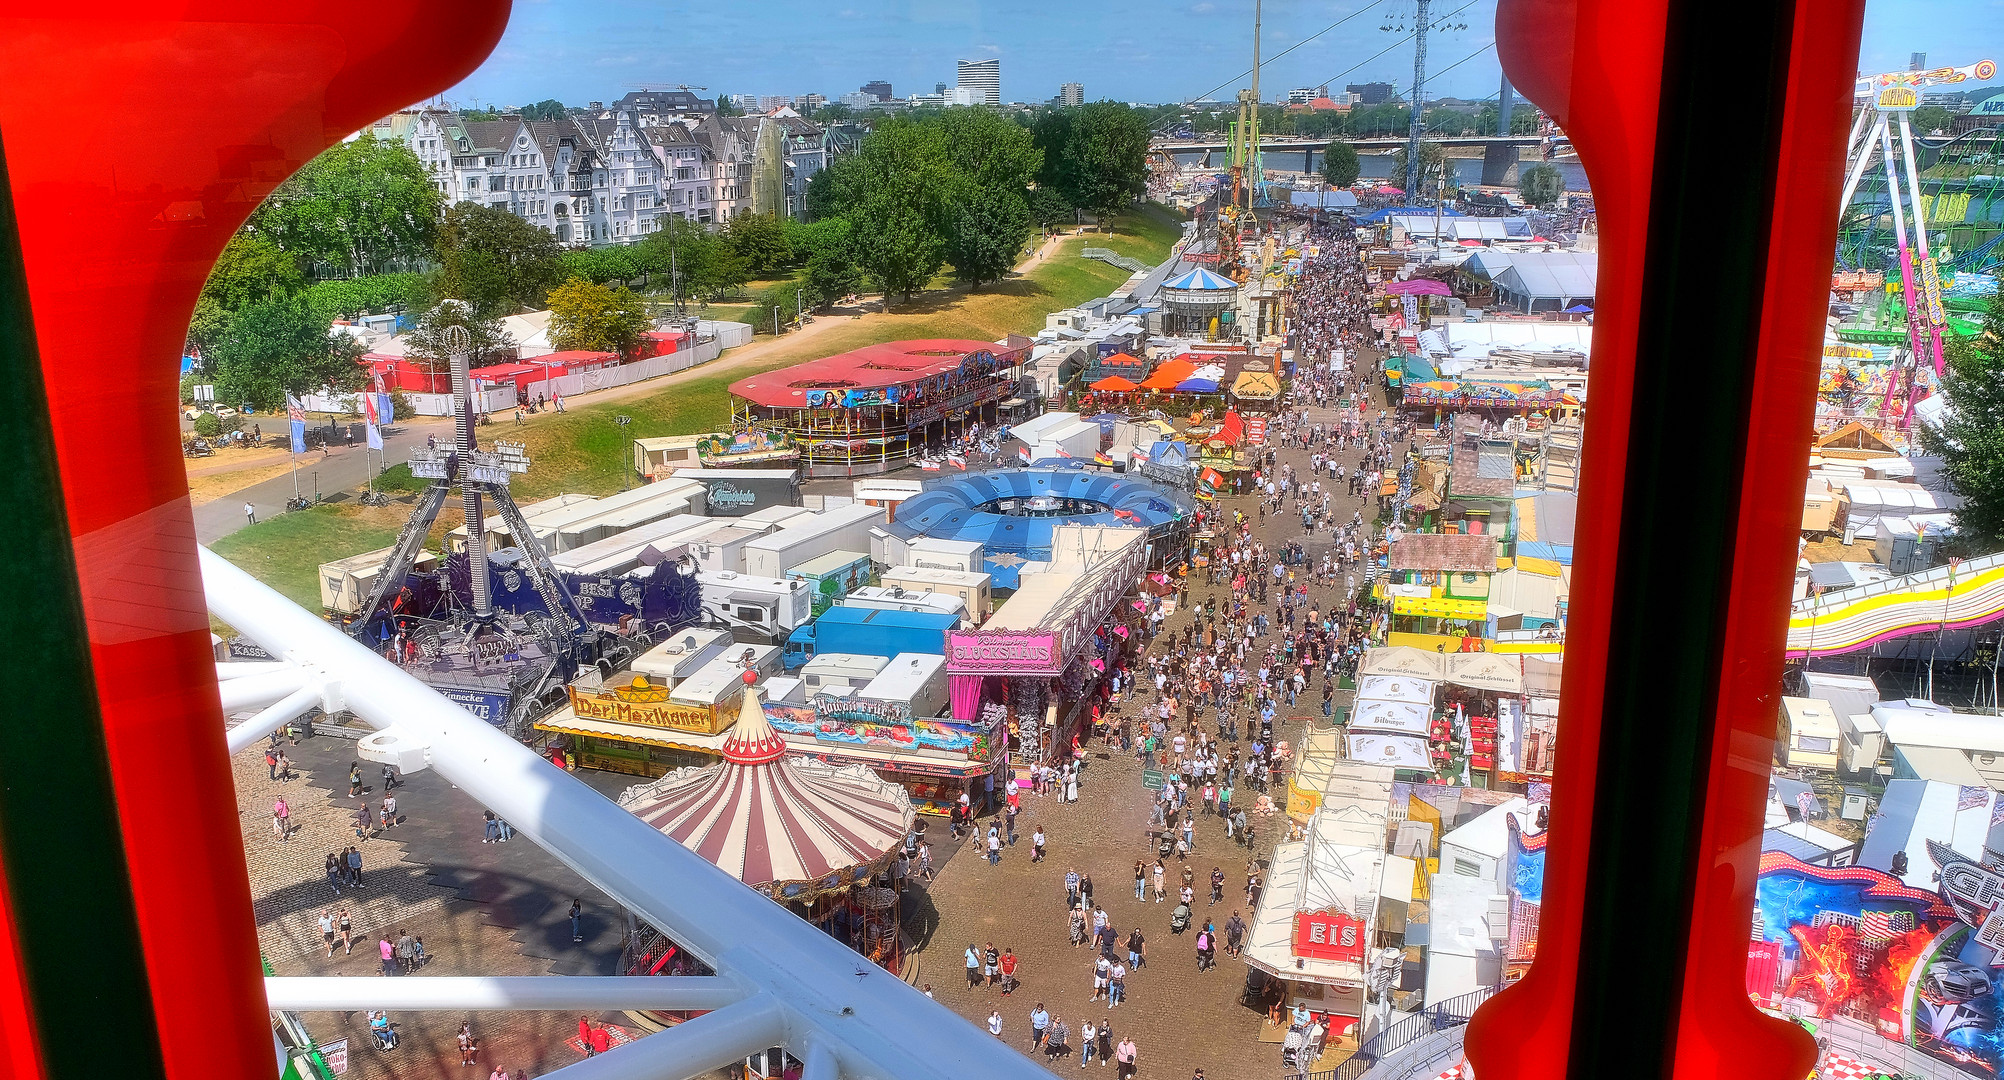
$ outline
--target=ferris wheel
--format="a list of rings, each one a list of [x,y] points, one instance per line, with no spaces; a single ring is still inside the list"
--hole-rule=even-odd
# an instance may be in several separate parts
[[[1947,322],[1938,267],[1930,249],[1921,176],[1917,166],[1909,114],[1921,105],[1925,88],[1971,81],[1987,81],[1997,74],[1996,62],[1986,59],[1966,66],[1892,72],[1859,77],[1854,93],[1860,106],[1849,136],[1847,156],[1850,166],[1839,209],[1843,214],[1875,157],[1882,160],[1899,259],[1909,353],[1903,379],[1887,379],[1885,406],[1890,407],[1896,387],[1904,389],[1904,415],[1910,418],[1914,402],[1914,378],[1924,359],[1939,378],[1943,368],[1942,336]]]

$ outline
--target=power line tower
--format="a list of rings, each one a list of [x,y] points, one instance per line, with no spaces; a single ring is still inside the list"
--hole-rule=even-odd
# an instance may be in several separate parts
[[[1431,0],[1417,0],[1414,27],[1414,75],[1404,184],[1408,202],[1419,189],[1420,161],[1420,148],[1424,127],[1423,116],[1428,24]]]

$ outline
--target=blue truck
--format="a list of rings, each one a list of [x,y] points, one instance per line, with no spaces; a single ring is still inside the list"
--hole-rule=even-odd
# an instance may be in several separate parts
[[[890,657],[902,653],[945,654],[946,633],[959,625],[958,617],[951,614],[837,606],[830,608],[812,623],[796,628],[785,641],[782,662],[785,671],[797,671],[819,653],[844,653]]]

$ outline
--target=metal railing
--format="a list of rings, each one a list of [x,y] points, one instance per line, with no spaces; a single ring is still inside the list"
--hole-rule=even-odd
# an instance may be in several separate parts
[[[1282,1080],[1357,1080],[1377,1063],[1405,1046],[1434,1033],[1465,1025],[1478,1007],[1495,994],[1502,987],[1489,987],[1443,1001],[1397,1021],[1363,1044],[1356,1053],[1333,1070],[1283,1072]]]
[[[1083,257],[1098,259],[1134,273],[1151,269],[1150,265],[1106,248],[1086,247],[1081,250]]]

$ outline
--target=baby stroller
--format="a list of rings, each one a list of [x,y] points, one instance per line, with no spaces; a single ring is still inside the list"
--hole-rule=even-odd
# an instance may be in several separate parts
[[[1187,930],[1190,924],[1192,916],[1190,907],[1186,904],[1179,903],[1172,913],[1171,924],[1171,932],[1179,935]]]

